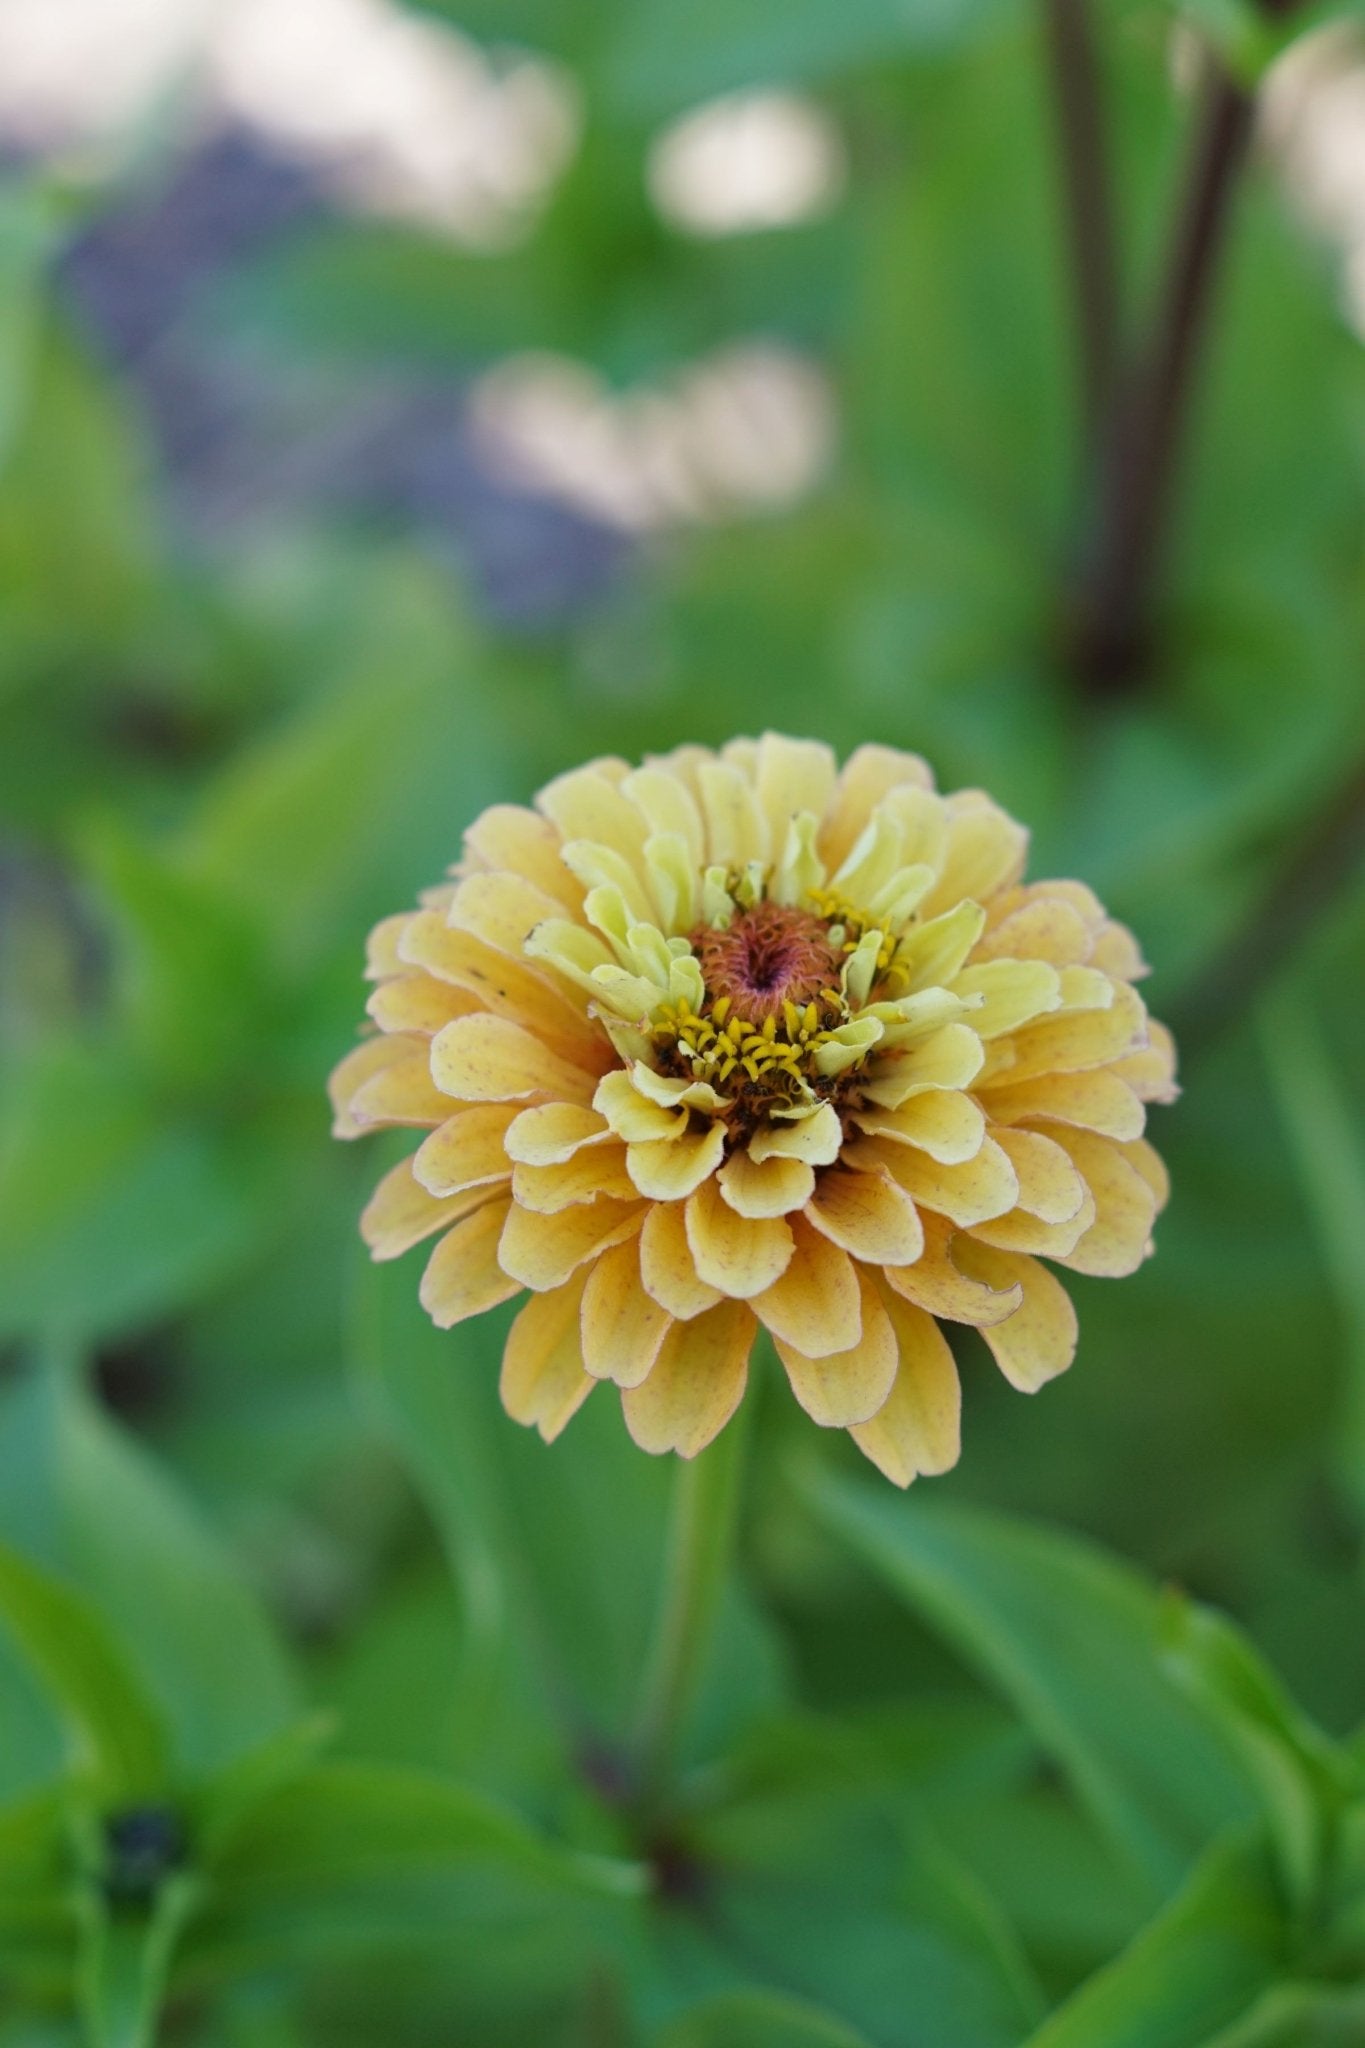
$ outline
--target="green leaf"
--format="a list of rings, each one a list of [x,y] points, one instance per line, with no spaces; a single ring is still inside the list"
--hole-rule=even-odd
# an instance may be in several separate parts
[[[153,2048],[176,1945],[198,1901],[199,1887],[195,1877],[187,1874],[172,1877],[159,1891],[149,1912],[122,1913],[93,1898],[88,1903],[84,1936],[78,1970],[78,1985],[90,2032],[91,2048]]]
[[[708,0],[683,12],[660,0],[642,0],[626,12],[608,75],[616,100],[633,112],[657,117],[726,91],[773,84],[817,84],[874,64],[951,51],[979,31],[997,11],[993,0],[852,0],[837,8],[818,0]]]
[[[666,2026],[652,2039],[651,2048],[869,2048],[867,2038],[841,2020],[805,2003],[776,1993],[744,1991],[714,1996]]]
[[[91,1775],[96,1796],[109,1805],[136,1802],[163,1788],[168,1768],[167,1736],[162,1718],[98,1611],[82,1594],[4,1544],[0,1546],[0,1618],[49,1692],[73,1736],[80,1767]]]
[[[1271,1861],[1261,1845],[1240,1840],[1215,1846],[1198,1866],[1183,1890],[1115,1962],[1099,1972],[1030,2037],[1024,2048],[1208,2048],[1211,2034],[1242,2017],[1274,1984],[1284,1970],[1288,1938]]]
[[[814,1473],[801,1489],[818,1516],[1015,1706],[1112,1841],[1159,1888],[1170,1888],[1195,1851],[1228,1816],[1245,1811],[1245,1795],[1211,1733],[1160,1668],[1157,1654],[1158,1598],[1138,1574],[1079,1538],[994,1514],[916,1498],[911,1500]]]
[[[1171,1594],[1165,1613],[1166,1664],[1213,1718],[1258,1791],[1279,1856],[1288,1895],[1304,1912],[1317,1903],[1325,1877],[1335,1822],[1353,1775],[1348,1761],[1298,1709],[1244,1636],[1223,1615]]]
[[[71,1576],[112,1627],[172,1726],[180,1759],[191,1771],[220,1764],[279,1728],[294,1715],[293,1677],[267,1618],[219,1543],[148,1455],[90,1400],[74,1371],[55,1361],[8,1389],[0,1411],[0,1470],[14,1476],[0,1498],[0,1528]]]
[[[40,341],[41,294],[44,276],[57,242],[52,194],[35,181],[7,179],[0,187],[0,470],[4,466],[28,399],[35,357]]]

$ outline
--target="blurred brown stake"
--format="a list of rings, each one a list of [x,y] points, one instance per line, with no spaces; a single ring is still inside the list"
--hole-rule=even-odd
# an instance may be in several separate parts
[[[1059,135],[1059,165],[1063,184],[1075,290],[1083,408],[1082,428],[1087,442],[1093,441],[1111,396],[1119,343],[1119,288],[1117,248],[1101,76],[1086,0],[1043,0]]]

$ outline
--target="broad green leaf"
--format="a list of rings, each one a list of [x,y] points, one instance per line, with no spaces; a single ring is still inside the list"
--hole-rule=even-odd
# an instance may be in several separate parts
[[[94,1605],[75,1588],[42,1569],[8,1546],[0,1546],[0,1619],[45,1686],[73,1736],[78,1764],[91,1775],[96,1796],[107,1804],[132,1803],[157,1791],[164,1784],[169,1762],[166,1732],[161,1716]]]
[[[1200,2048],[1356,2048],[1365,2035],[1365,1992],[1355,1988],[1302,1984],[1272,1989],[1244,2016],[1203,2044]]]
[[[1169,1597],[1164,1622],[1167,1667],[1211,1715],[1259,1792],[1289,1894],[1301,1911],[1317,1905],[1330,1856],[1335,1821],[1352,1776],[1348,1761],[1294,1704],[1251,1645],[1227,1618],[1177,1596]]]
[[[990,1513],[911,1498],[815,1474],[804,1479],[801,1490],[823,1522],[875,1570],[990,1683],[1009,1698],[1114,1843],[1157,1887],[1168,1889],[1216,1826],[1245,1809],[1245,1794],[1209,1730],[1159,1667],[1157,1596],[1138,1574],[1077,1537]]]
[[[147,1453],[92,1402],[72,1368],[54,1359],[8,1390],[0,1411],[0,1469],[16,1474],[15,1488],[0,1498],[0,1527],[73,1578],[107,1622],[169,1720],[179,1760],[193,1770],[220,1764],[284,1725],[294,1710],[293,1678],[273,1629],[231,1559]]]
[[[1025,2048],[1208,2048],[1209,2038],[1247,2013],[1285,1972],[1289,1937],[1270,1859],[1259,1843],[1236,1840],[1215,1846],[1194,1871],[1184,1889],[1120,1957],[1087,1983],[1029,2038]]]
[[[780,1994],[752,1991],[722,1994],[707,2000],[661,2030],[651,2041],[651,2048],[869,2048],[867,2038],[838,2018]]]

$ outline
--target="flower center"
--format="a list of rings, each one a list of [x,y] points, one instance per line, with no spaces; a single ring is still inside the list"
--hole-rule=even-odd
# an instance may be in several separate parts
[[[728,1008],[758,1026],[767,1018],[781,1018],[788,1003],[799,1009],[838,988],[842,958],[831,943],[827,922],[807,911],[762,900],[737,914],[726,929],[700,927],[690,935],[690,944],[699,962],[711,1005],[728,998]]]

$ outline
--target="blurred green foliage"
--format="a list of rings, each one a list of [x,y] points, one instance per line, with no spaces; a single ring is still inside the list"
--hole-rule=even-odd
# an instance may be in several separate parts
[[[557,624],[500,624],[465,575],[396,524],[269,511],[207,541],[187,526],[146,401],[72,300],[65,257],[91,219],[127,196],[15,171],[0,206],[0,2036],[4,2048],[346,2048],[364,2041],[600,2048],[1304,2048],[1365,2042],[1365,1301],[1362,1296],[1365,897],[1347,860],[1291,867],[1365,745],[1365,353],[1342,319],[1333,273],[1262,164],[1242,190],[1166,556],[1156,661],[1126,694],[1085,693],[1059,654],[1058,593],[1089,520],[1049,79],[1036,11],[1011,0],[739,0],[682,11],[657,0],[434,0],[427,12],[561,59],[584,93],[583,144],[533,233],[499,255],[332,215],[197,279],[184,328],[348,394],[370,376],[466,374],[514,349],[562,349],[625,385],[757,332],[812,351],[833,378],[843,437],[834,473],[796,509],[654,539]],[[498,1327],[430,1328],[409,1271],[366,1267],[353,1221],[376,1166],[329,1145],[321,1081],[354,1032],[363,931],[442,872],[472,814],[599,750],[622,754],[767,727],[922,750],[947,786],[982,783],[1035,828],[1035,872],[1082,873],[1144,937],[1156,1011],[1190,1027],[1186,1098],[1156,1134],[1175,1176],[1158,1259],[1120,1289],[1076,1281],[1083,1340],[1075,1371],[1025,1404],[965,1345],[966,1453],[960,1470],[901,1499],[797,1414],[773,1375],[760,1387],[740,1550],[666,1839],[638,1839],[621,1813],[619,1767],[657,1589],[670,1473],[633,1449],[605,1395],[548,1451],[497,1408]],[[847,140],[850,188],[826,221],[704,243],[655,218],[643,168],[658,123],[713,93],[775,82],[816,94]],[[1192,115],[1168,65],[1171,8],[1113,0],[1097,7],[1135,309],[1152,292]],[[1305,881],[1244,990],[1217,977],[1277,876]],[[1272,53],[1251,8],[1180,9],[1245,70]]]

